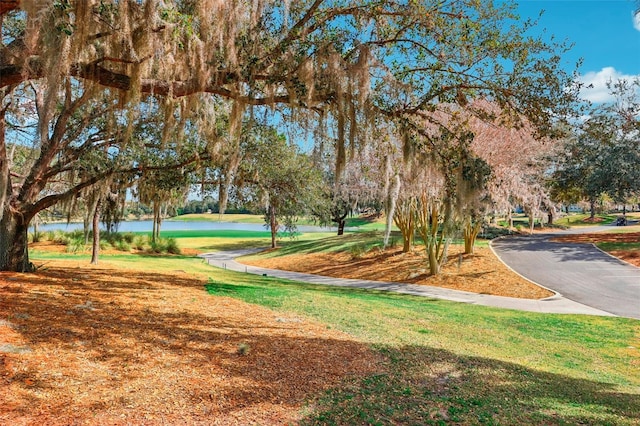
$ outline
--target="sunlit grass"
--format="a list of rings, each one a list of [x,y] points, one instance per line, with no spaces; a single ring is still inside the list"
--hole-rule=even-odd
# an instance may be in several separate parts
[[[234,297],[282,311],[313,317],[373,345],[388,359],[388,372],[331,391],[320,401],[320,412],[307,419],[314,424],[349,424],[348,418],[356,423],[445,424],[425,421],[429,416],[462,424],[494,423],[515,424],[635,424],[640,407],[639,339],[640,322],[628,319],[567,315],[548,315],[504,310],[391,294],[297,284],[273,278],[254,277],[218,270],[207,287],[210,294]]]
[[[364,253],[376,249],[381,249],[383,246],[383,231],[370,231],[368,232],[360,232],[346,233],[341,236],[330,234],[305,234],[299,238],[291,241],[283,241],[279,250],[262,253],[258,253],[250,256],[252,258],[268,258],[309,253],[324,253],[347,252],[352,253],[356,251],[360,253]],[[393,247],[402,247],[402,236],[398,231],[394,231],[391,236],[389,244]],[[488,247],[489,240],[478,239],[476,242],[476,247]],[[460,239],[453,239],[451,245],[461,245],[465,242]],[[416,239],[415,245],[419,247],[421,243],[421,239]]]
[[[636,242],[600,242],[595,245],[602,250],[607,252],[616,251],[631,251],[640,250],[640,241]]]
[[[186,222],[209,221],[219,223],[234,223],[257,224],[265,224],[265,219],[264,215],[254,214],[228,214],[226,213],[221,215],[217,213],[202,213],[198,214],[194,213],[192,214],[179,215],[166,220]],[[312,218],[299,217],[296,223],[298,225],[318,225],[317,221]]]
[[[254,248],[269,248],[271,243],[271,234],[267,231],[263,232],[255,231],[208,231],[203,233],[199,232],[183,231],[167,232],[167,234],[177,239],[178,243],[181,248],[189,248],[198,250],[199,252],[243,249]],[[301,240],[308,241],[313,241],[334,235],[332,233],[304,233],[293,236],[289,236],[286,234],[280,234],[277,241],[278,246],[286,247]]]
[[[555,220],[554,223],[558,225],[571,226],[597,226],[610,224],[614,222],[619,215],[595,215],[596,221],[590,221],[590,214],[570,214],[566,216]]]
[[[264,223],[264,215],[240,214],[225,214],[221,215],[217,213],[201,213],[199,214],[193,213],[173,217],[168,220],[177,221],[182,221],[186,222],[201,221],[224,222],[243,223]]]
[[[640,232],[640,224],[635,224],[637,225],[618,226],[614,226],[604,231],[606,233],[635,233]]]

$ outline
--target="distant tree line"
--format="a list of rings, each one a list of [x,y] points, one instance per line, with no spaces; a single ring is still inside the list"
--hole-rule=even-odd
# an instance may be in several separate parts
[[[205,197],[201,200],[197,200],[193,199],[189,200],[182,206],[176,208],[176,214],[179,215],[208,213],[217,214],[221,213],[219,201],[215,200],[211,197]],[[237,206],[233,203],[229,203],[224,213],[237,214],[254,214],[255,212],[243,206]]]

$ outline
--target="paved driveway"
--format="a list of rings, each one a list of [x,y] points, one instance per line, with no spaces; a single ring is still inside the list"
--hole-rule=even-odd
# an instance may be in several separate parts
[[[552,234],[508,237],[492,241],[492,247],[501,259],[514,270],[534,282],[561,293],[567,299],[620,316],[640,319],[640,269],[607,255],[590,244],[578,244],[551,242]]]

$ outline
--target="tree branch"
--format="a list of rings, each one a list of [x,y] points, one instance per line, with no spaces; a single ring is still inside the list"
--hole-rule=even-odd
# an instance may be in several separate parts
[[[0,16],[2,16],[14,10],[18,9],[20,4],[20,0],[0,0]]]

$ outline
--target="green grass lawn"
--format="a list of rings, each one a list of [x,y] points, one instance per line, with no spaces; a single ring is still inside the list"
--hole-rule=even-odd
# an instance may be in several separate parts
[[[274,278],[242,274],[210,267],[200,259],[183,256],[162,257],[121,254],[101,258],[119,267],[160,272],[182,270],[209,281],[201,297],[206,297],[227,296],[268,307],[277,312],[290,313],[319,320],[328,327],[338,329],[371,346],[383,359],[383,367],[378,373],[362,379],[346,378],[343,384],[310,401],[302,424],[434,424],[508,424],[563,425],[574,424],[611,425],[640,425],[640,321],[620,318],[526,313],[380,292],[309,285]],[[34,263],[41,264],[52,258],[66,258],[72,255],[33,252]],[[313,251],[313,242],[291,242],[289,249]],[[88,255],[74,255],[79,258],[89,260]],[[349,237],[357,240],[358,234]]]
[[[595,217],[602,220],[597,222],[585,221],[585,220],[590,218],[590,214],[571,214],[569,215],[555,220],[554,222],[556,225],[569,226],[597,226],[610,224],[614,222],[618,216],[617,214],[609,215],[596,215]]]
[[[187,222],[202,221],[222,222],[245,223],[264,223],[264,216],[260,215],[242,214],[226,214],[222,215],[215,213],[204,213],[198,214],[194,213],[192,214],[187,214],[173,217],[166,220]]]
[[[311,424],[637,424],[640,420],[640,380],[638,351],[640,323],[634,320],[583,316],[544,315],[503,310],[389,294],[301,285],[271,278],[253,277],[225,272],[213,278],[207,288],[211,294],[230,296],[278,310],[310,316],[370,344],[385,357],[387,370],[359,381],[347,381],[344,386],[330,391],[316,402],[316,411],[305,420]]]
[[[162,232],[162,238],[175,238],[181,248],[191,248],[203,251],[233,250],[247,248],[266,248],[270,247],[271,241],[271,235],[269,231],[248,231],[226,230],[214,230],[210,231],[170,231]],[[281,246],[286,246],[300,240],[311,242],[334,235],[333,233],[317,233],[302,233],[291,236],[279,234],[277,244]]]
[[[640,242],[625,243],[619,242],[600,242],[595,245],[602,250],[607,252],[619,250],[631,251],[634,250],[640,250]]]
[[[260,224],[264,223],[264,216],[260,215],[244,214],[228,214],[220,215],[216,213],[205,213],[197,214],[187,214],[173,217],[167,220],[171,221],[190,222],[202,221],[239,223]],[[380,231],[385,229],[385,223],[383,218],[361,217],[351,217],[346,219],[346,227],[357,227],[359,231]],[[318,225],[318,223],[312,219],[306,218],[300,218],[297,223],[299,225]],[[335,227],[337,225],[332,223],[331,226]]]
[[[383,231],[369,231],[367,232],[360,232],[346,233],[341,236],[330,234],[307,234],[302,238],[287,241],[283,240],[279,250],[251,255],[251,257],[267,258],[298,254],[328,252],[348,252],[354,254],[368,252],[368,251],[383,247]],[[391,236],[390,245],[397,247],[402,247],[402,237],[399,231],[394,231]],[[476,242],[476,247],[487,247],[490,241],[486,240],[478,239]],[[453,240],[451,244],[464,244],[464,240]],[[419,246],[422,240],[418,239],[414,243]]]

